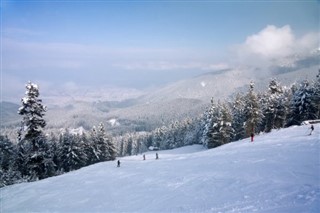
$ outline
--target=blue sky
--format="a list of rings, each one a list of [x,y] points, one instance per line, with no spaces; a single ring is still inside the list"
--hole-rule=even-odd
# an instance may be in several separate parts
[[[319,1],[106,1],[44,1],[38,0],[10,1],[2,0],[1,4],[2,74],[2,89],[8,93],[15,85],[29,80],[41,82],[45,84],[62,86],[71,82],[79,86],[95,86],[100,85],[145,88],[162,84],[210,71],[230,66],[232,57],[236,57],[239,52],[261,53],[260,49],[252,46],[276,36],[279,47],[265,47],[272,55],[274,51],[281,52],[280,56],[287,56],[296,43],[317,48],[314,41],[319,29]],[[282,45],[282,38],[291,42],[286,45]]]

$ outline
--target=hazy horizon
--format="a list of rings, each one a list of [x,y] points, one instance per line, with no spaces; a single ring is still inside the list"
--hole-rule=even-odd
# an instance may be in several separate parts
[[[109,88],[118,87],[141,89],[156,87],[175,81],[218,70],[242,66],[257,67],[261,68],[259,72],[267,72],[271,66],[295,66],[299,57],[306,58],[314,51],[319,51],[319,2],[315,1],[292,2],[212,1],[118,1],[22,1],[2,0],[1,8],[1,100],[16,98],[19,100],[24,93],[24,84],[30,80],[38,84],[47,94],[51,91],[60,91]]]

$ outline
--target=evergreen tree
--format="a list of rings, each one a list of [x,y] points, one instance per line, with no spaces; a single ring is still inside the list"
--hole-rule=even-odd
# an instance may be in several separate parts
[[[208,110],[204,113],[203,118],[204,116],[203,128],[203,132],[201,141],[203,145],[203,146],[208,147],[208,144],[212,142],[211,141],[212,137],[211,136],[213,124],[213,116],[215,112],[216,105],[213,98],[211,100],[211,105]]]
[[[233,140],[236,141],[241,139],[245,137],[245,132],[244,125],[246,120],[245,115],[245,103],[244,96],[243,96],[238,93],[235,98],[234,102],[232,104],[232,126],[234,129],[234,136]]]
[[[177,121],[173,121],[175,122],[171,122],[167,130],[166,131],[164,138],[165,142],[163,143],[165,144],[164,149],[172,149],[177,147],[177,133],[176,135],[177,129]]]
[[[67,129],[66,132],[61,135],[59,145],[60,143],[58,154],[60,160],[59,167],[61,170],[61,172],[67,172],[72,171],[78,169],[82,167],[86,164],[86,158],[82,143],[81,144],[80,136],[71,134]]]
[[[105,131],[104,126],[101,122],[97,130],[96,130],[95,126],[91,132],[91,139],[93,143],[93,152],[96,158],[97,162],[107,161],[110,160],[115,160],[117,151],[115,146],[110,137],[106,135]]]
[[[25,140],[20,140],[17,145],[17,150],[15,158],[15,166],[19,172],[20,172],[22,177],[26,179],[30,176],[29,171],[27,163],[31,152],[32,152],[32,147],[30,143],[29,143]]]
[[[21,179],[21,175],[19,171],[17,171],[14,165],[15,161],[16,150],[16,146],[9,140],[7,136],[0,135],[0,188],[9,185],[16,183]]]
[[[246,136],[250,136],[251,134],[256,132],[258,127],[260,126],[263,116],[262,112],[260,108],[257,95],[254,91],[254,84],[252,81],[250,84],[249,90],[246,96],[245,97],[245,108],[244,112],[245,118],[245,128]]]
[[[59,149],[60,147],[59,140],[52,132],[48,138],[49,154],[51,157],[52,155],[52,160],[55,167],[56,174],[58,174],[60,162],[61,159],[59,155]]]
[[[223,104],[218,103],[215,107],[212,107],[212,115],[209,128],[207,133],[208,139],[207,147],[210,149],[230,142],[231,141],[233,137],[234,131],[231,124],[232,124],[232,118],[231,113],[227,106]]]
[[[183,135],[184,137],[183,142],[184,140],[184,146],[193,144],[198,143],[199,143],[200,139],[199,132],[199,125],[196,124],[201,122],[197,121],[196,121],[192,119],[188,118],[185,120],[184,121],[184,125],[185,127]]]
[[[47,141],[46,137],[38,137],[36,141],[37,146],[37,150],[35,152],[33,145],[27,140],[23,140],[19,141],[18,145],[16,158],[15,165],[18,169],[24,179],[31,181],[42,179],[55,175],[55,165],[53,161],[53,157],[50,151]]]
[[[117,144],[118,156],[124,156],[124,144],[123,137],[121,136],[117,137],[116,136],[115,141],[116,146]]]
[[[0,168],[4,171],[8,171],[11,167],[12,169],[14,159],[13,158],[16,152],[15,147],[11,141],[9,140],[7,136],[0,135]]]
[[[312,99],[312,105],[315,107],[316,111],[316,116],[318,120],[320,117],[320,70],[319,68],[318,73],[316,76],[316,79],[313,86],[314,90],[314,93]]]
[[[282,88],[278,82],[274,79],[272,79],[269,84],[268,92],[266,93],[262,99],[263,100],[261,104],[264,116],[264,121],[263,130],[266,132],[270,132],[272,129],[277,128],[281,128],[283,125],[286,113],[286,109],[285,109],[283,92]]]
[[[19,108],[18,113],[23,116],[23,120],[21,123],[21,127],[18,133],[19,140],[27,140],[32,143],[32,149],[37,151],[38,147],[37,141],[39,137],[42,137],[42,131],[41,129],[45,127],[46,123],[43,117],[46,110],[46,107],[42,104],[42,100],[38,98],[39,96],[39,89],[37,85],[30,82],[26,86],[27,91],[26,92],[26,97],[21,99],[22,106]],[[24,131],[26,133],[23,135]]]
[[[159,148],[163,148],[165,147],[164,140],[165,142],[165,137],[167,130],[166,132],[166,128],[167,127],[163,126],[160,128],[155,129],[155,131],[153,131],[153,139],[152,137],[153,142],[153,146]]]
[[[132,154],[133,148],[132,139],[128,134],[128,137],[126,139],[126,155],[127,155],[131,156]]]
[[[274,128],[278,128],[276,129],[283,128],[285,125],[289,108],[289,100],[290,94],[289,90],[285,89],[282,90],[284,91],[280,94],[279,95],[276,101],[275,113],[274,122]]]
[[[115,160],[114,159],[116,158],[116,152],[117,154],[116,148],[113,142],[111,137],[106,134],[104,125],[101,122],[98,128],[98,135],[99,141],[101,141],[101,151],[103,161]],[[103,142],[105,143],[102,143]]]
[[[48,147],[46,143],[47,141],[46,137],[43,135],[42,130],[47,124],[43,118],[46,107],[42,105],[42,101],[39,97],[39,89],[37,85],[30,82],[26,85],[26,95],[21,101],[22,105],[17,112],[24,117],[21,123],[21,127],[18,133],[19,144],[18,151],[18,160],[17,162],[21,165],[17,166],[22,169],[21,172],[23,175],[27,175],[29,180],[33,180],[42,179],[51,176],[54,170],[53,168],[54,166],[51,156],[48,155]]]
[[[293,97],[290,104],[290,114],[288,122],[288,125],[300,125],[302,121],[306,120],[310,120],[318,118],[317,114],[318,112],[317,106],[313,100],[313,96],[316,94],[314,90],[311,86],[309,82],[310,81],[305,80],[299,86],[297,90],[293,93]]]

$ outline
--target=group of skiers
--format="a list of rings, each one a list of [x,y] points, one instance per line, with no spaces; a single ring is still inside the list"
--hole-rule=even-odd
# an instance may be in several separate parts
[[[312,124],[310,128],[311,130],[311,131],[309,135],[312,135],[313,130],[314,132],[314,127]],[[254,133],[252,132],[250,136],[251,136],[251,142],[255,141],[254,140]],[[120,167],[120,160],[118,160],[117,163],[117,167]],[[158,153],[156,153],[156,160],[159,159]],[[143,160],[146,160],[146,157],[144,153],[143,156]]]
[[[121,163],[119,159],[117,162],[117,167],[121,167],[120,166]],[[154,159],[158,160],[159,158],[159,156],[157,152],[156,154],[156,158]],[[144,153],[143,158],[143,160],[146,160],[146,157]]]

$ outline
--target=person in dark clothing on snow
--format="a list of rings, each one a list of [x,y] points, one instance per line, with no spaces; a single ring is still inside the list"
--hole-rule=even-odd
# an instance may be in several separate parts
[[[117,167],[120,167],[120,160],[118,160],[117,163]]]
[[[145,155],[144,153],[143,158],[143,160],[146,160]]]
[[[158,154],[157,152],[156,155],[156,159],[159,159]]]
[[[252,131],[251,136],[251,142],[253,142],[254,138],[254,133]]]
[[[314,126],[312,124],[310,128],[311,130],[310,135],[312,135],[312,133],[314,130]]]

